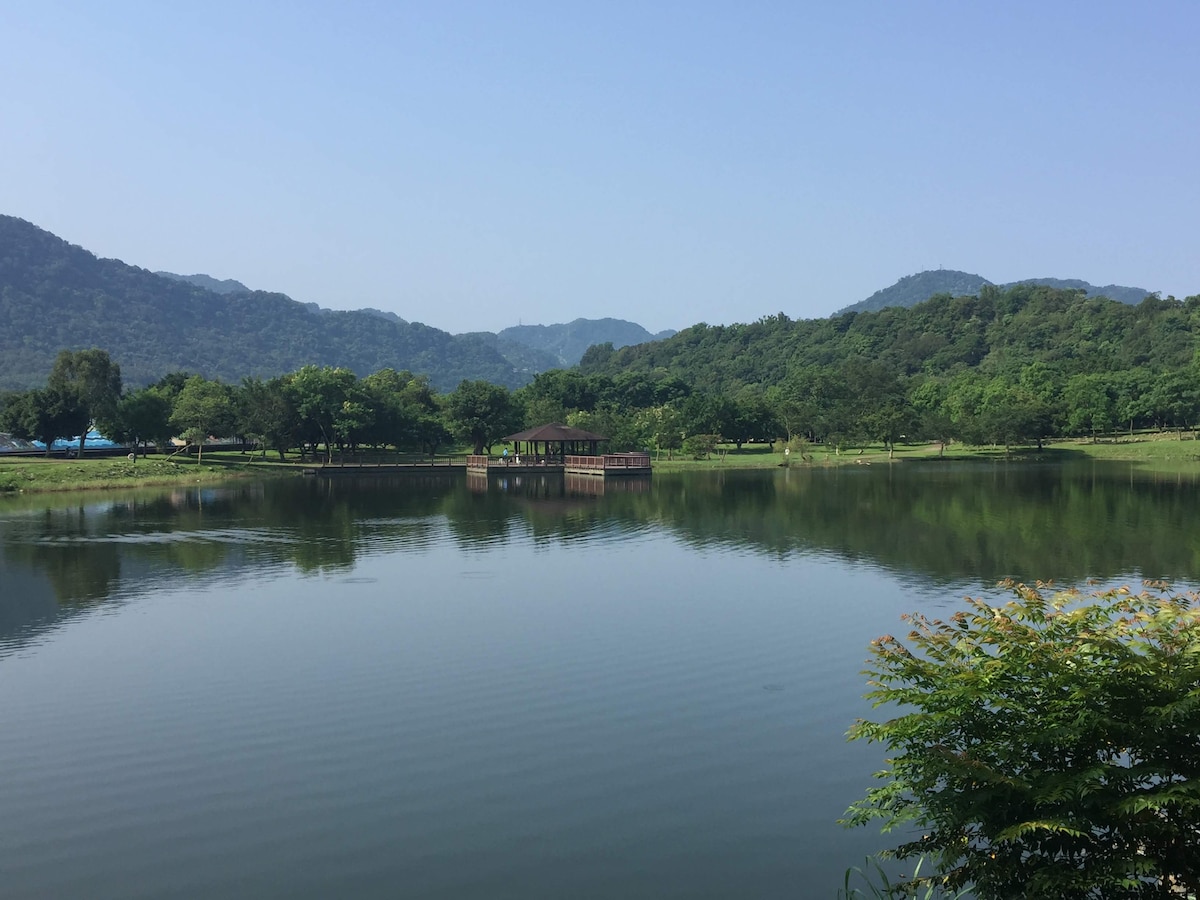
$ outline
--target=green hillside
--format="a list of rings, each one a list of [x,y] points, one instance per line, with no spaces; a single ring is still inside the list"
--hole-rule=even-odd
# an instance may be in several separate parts
[[[102,346],[120,363],[127,384],[149,383],[172,371],[184,370],[232,382],[247,376],[274,376],[309,364],[343,366],[363,375],[388,367],[427,374],[439,389],[450,389],[463,379],[484,379],[514,388],[528,381],[532,373],[517,371],[493,341],[474,335],[455,336],[437,329],[366,311],[348,312],[317,310],[280,294],[257,291],[220,294],[182,280],[164,277],[116,260],[102,259],[20,219],[0,215],[0,388],[24,388],[43,384],[59,350]]]
[[[877,311],[889,307],[911,307],[938,294],[949,294],[953,296],[977,295],[983,287],[995,284],[979,275],[951,269],[926,270],[903,278],[889,287],[879,290],[864,300],[846,307],[836,314]],[[1128,304],[1139,303],[1152,292],[1142,288],[1115,285],[1097,286],[1079,279],[1033,278],[999,285],[1003,290],[1020,285],[1034,285],[1082,291],[1090,298],[1104,297]]]
[[[851,312],[825,319],[792,320],[782,315],[766,317],[753,323],[724,326],[695,325],[664,341],[616,350],[593,348],[581,363],[582,371],[601,374],[640,373],[661,377],[672,376],[713,391],[731,393],[746,385],[771,386],[806,368],[839,366],[865,360],[900,375],[947,374],[973,368],[989,374],[1008,373],[1039,362],[1065,375],[1139,368],[1160,372],[1191,365],[1200,332],[1200,296],[1181,300],[1149,298],[1135,306],[1110,300],[1085,298],[1079,292],[1024,284],[1005,289],[985,285],[978,296],[939,295],[912,308],[892,307],[876,312]]]
[[[550,354],[559,366],[572,366],[578,363],[590,346],[609,343],[618,348],[662,339],[676,333],[669,331],[652,334],[640,325],[624,320],[609,318],[594,320],[579,318],[569,323],[549,325],[524,325],[507,328],[498,333],[501,339],[524,345]]]
[[[219,294],[242,293],[251,292],[250,288],[240,282],[233,279],[217,279],[204,273],[199,273],[186,276],[164,271],[156,271],[155,274],[173,280],[185,282]]]
[[[937,294],[947,294],[958,296],[977,294],[982,287],[993,283],[981,276],[956,270],[939,269],[925,271],[903,277],[889,287],[879,290],[864,300],[845,308],[836,313],[877,311],[889,307],[911,307]]]

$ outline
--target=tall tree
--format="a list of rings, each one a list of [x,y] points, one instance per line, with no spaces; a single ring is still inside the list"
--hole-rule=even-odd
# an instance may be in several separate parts
[[[338,436],[338,427],[342,422],[343,411],[347,403],[352,402],[351,394],[357,380],[353,372],[344,368],[321,367],[309,365],[302,368],[292,376],[292,388],[296,397],[297,410],[304,426],[309,432],[318,435],[326,450],[326,462],[332,462],[332,447]]]
[[[474,454],[481,454],[507,432],[521,429],[523,412],[519,404],[508,389],[485,381],[464,381],[446,398],[446,412],[452,430],[462,439],[472,443]]]
[[[648,440],[653,449],[660,455],[663,450],[668,451],[668,459],[672,459],[674,451],[682,447],[684,433],[680,417],[676,409],[670,403],[643,410],[639,413],[637,418],[640,431]]]
[[[945,447],[953,431],[946,405],[948,390],[945,381],[935,378],[929,378],[912,386],[909,392],[909,399],[914,418],[914,427],[918,435],[925,439],[939,442],[939,456],[944,456]]]
[[[116,407],[121,395],[121,376],[119,366],[111,360],[107,351],[96,348],[77,351],[62,350],[56,359],[48,380],[48,388],[57,392],[64,402],[70,397],[74,402],[69,418],[79,430],[79,457],[83,455],[87,432],[95,420],[115,417]]]
[[[413,417],[413,430],[412,434],[414,445],[432,458],[440,447],[449,443],[453,439],[445,423],[438,397],[433,389],[429,378],[423,375],[415,376],[406,371],[400,374],[409,378],[401,393],[406,414]]]
[[[201,462],[203,446],[207,438],[212,434],[232,427],[233,419],[232,397],[226,387],[218,382],[205,380],[202,376],[191,376],[176,399],[171,424],[180,430],[182,436],[190,443],[195,442],[198,446],[197,462]]]
[[[1106,373],[1074,375],[1067,381],[1063,395],[1068,429],[1075,434],[1090,433],[1093,444],[1097,441],[1098,434],[1109,432],[1115,426],[1117,411],[1117,394],[1116,387],[1110,375]]]
[[[170,421],[172,410],[172,403],[164,393],[156,388],[146,388],[123,396],[117,405],[112,419],[100,419],[100,426],[108,437],[115,441],[129,443],[132,447],[133,456],[136,461],[139,445],[153,440],[160,451],[170,439],[172,432]]]
[[[915,420],[912,408],[905,395],[904,386],[896,372],[883,364],[862,360],[844,367],[843,376],[848,387],[849,405],[853,411],[854,430],[867,438],[882,441],[892,457],[894,453],[895,442],[910,429]]]
[[[281,461],[285,458],[285,451],[294,443],[297,424],[296,404],[291,387],[290,377],[284,375],[265,382],[257,378],[246,378],[235,394],[238,428],[246,437],[261,442],[264,457],[268,448],[277,450]]]
[[[43,441],[46,456],[51,455],[53,443],[58,439],[74,436],[74,425],[77,416],[74,397],[64,398],[59,392],[52,389],[35,389],[29,391],[7,395],[0,417],[0,429],[20,438]]]

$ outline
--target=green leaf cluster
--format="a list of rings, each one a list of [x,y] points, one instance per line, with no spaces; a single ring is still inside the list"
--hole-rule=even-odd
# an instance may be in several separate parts
[[[1000,606],[976,599],[945,621],[912,614],[906,639],[886,635],[873,642],[867,672],[874,706],[897,713],[891,719],[857,721],[848,736],[884,744],[890,757],[877,786],[847,811],[846,824],[881,823],[885,831],[902,828],[909,836],[890,853],[898,858],[933,857],[951,888],[972,884],[979,898],[1176,896],[1200,890],[1200,612],[1195,595],[1174,595],[1159,583],[1136,595],[1123,588],[1094,595],[1009,584],[1016,598]]]

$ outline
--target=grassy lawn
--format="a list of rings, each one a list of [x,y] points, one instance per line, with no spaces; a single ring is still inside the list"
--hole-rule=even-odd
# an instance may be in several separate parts
[[[782,440],[774,445],[774,451],[766,444],[746,444],[740,450],[732,445],[722,445],[707,459],[695,460],[676,450],[673,459],[651,453],[654,470],[665,471],[729,468],[744,469],[780,467],[786,464],[793,467],[868,464],[889,461],[888,452],[880,445],[868,445],[861,451],[857,448],[836,453],[832,447],[827,448],[823,445],[809,445],[802,459],[796,452],[785,457]],[[937,457],[937,445],[923,445],[897,446],[893,460]]]
[[[161,456],[139,457],[135,463],[124,457],[95,458],[79,461],[58,457],[46,458],[34,457],[0,458],[0,494],[67,491],[91,489],[124,488],[182,483],[215,482],[241,477],[296,475],[307,467],[323,464],[324,458],[300,460],[299,455],[293,452],[282,462],[274,451],[264,457],[259,453],[243,453],[239,451],[214,451],[205,453],[201,463],[194,457],[180,455],[172,458]],[[375,453],[371,452],[345,459],[345,463],[428,463],[428,457],[415,454]],[[446,454],[438,454],[438,464],[446,462]],[[340,460],[335,454],[334,465]]]
[[[795,453],[785,458],[782,442],[777,442],[773,451],[766,445],[744,445],[740,451],[732,445],[723,445],[707,459],[693,460],[676,451],[674,460],[652,457],[655,471],[678,471],[728,468],[813,467],[848,465],[873,465],[923,460],[972,461],[1059,462],[1083,458],[1140,463],[1149,469],[1168,471],[1189,471],[1200,467],[1200,441],[1195,433],[1169,433],[1148,432],[1116,437],[1109,436],[1095,443],[1085,439],[1047,441],[1042,449],[1032,446],[1014,447],[1007,451],[1002,447],[973,447],[960,444],[949,444],[943,452],[937,443],[899,444],[891,456],[881,444],[872,444],[839,452],[820,444],[808,445],[802,459]]]
[[[249,463],[239,454],[236,459],[218,458],[197,463],[194,459],[171,460],[156,456],[130,461],[122,457],[77,460],[32,458],[0,459],[0,493],[57,491],[219,481],[252,473],[260,465]]]
[[[1083,440],[1065,441],[1055,444],[1055,448],[1070,449],[1096,459],[1142,462],[1148,466],[1170,468],[1195,466],[1200,460],[1200,436],[1193,432],[1145,432],[1127,436],[1105,438],[1096,443]]]

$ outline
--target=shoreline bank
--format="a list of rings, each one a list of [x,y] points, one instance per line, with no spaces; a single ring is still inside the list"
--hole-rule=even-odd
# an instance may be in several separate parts
[[[1048,442],[1041,448],[969,448],[954,444],[941,451],[938,444],[898,445],[892,454],[879,444],[837,452],[821,445],[808,446],[801,452],[789,454],[760,445],[721,448],[708,459],[652,459],[652,470],[659,472],[784,468],[807,469],[870,465],[900,465],[913,462],[974,463],[1063,463],[1085,460],[1134,463],[1153,471],[1186,473],[1200,471],[1200,444],[1194,435],[1181,439],[1172,433],[1108,439],[1097,443],[1076,440]],[[0,459],[0,499],[16,495],[133,488],[216,482],[236,479],[301,476],[313,464],[216,453],[201,462],[142,456],[134,462],[121,457],[78,460],[32,457]]]

